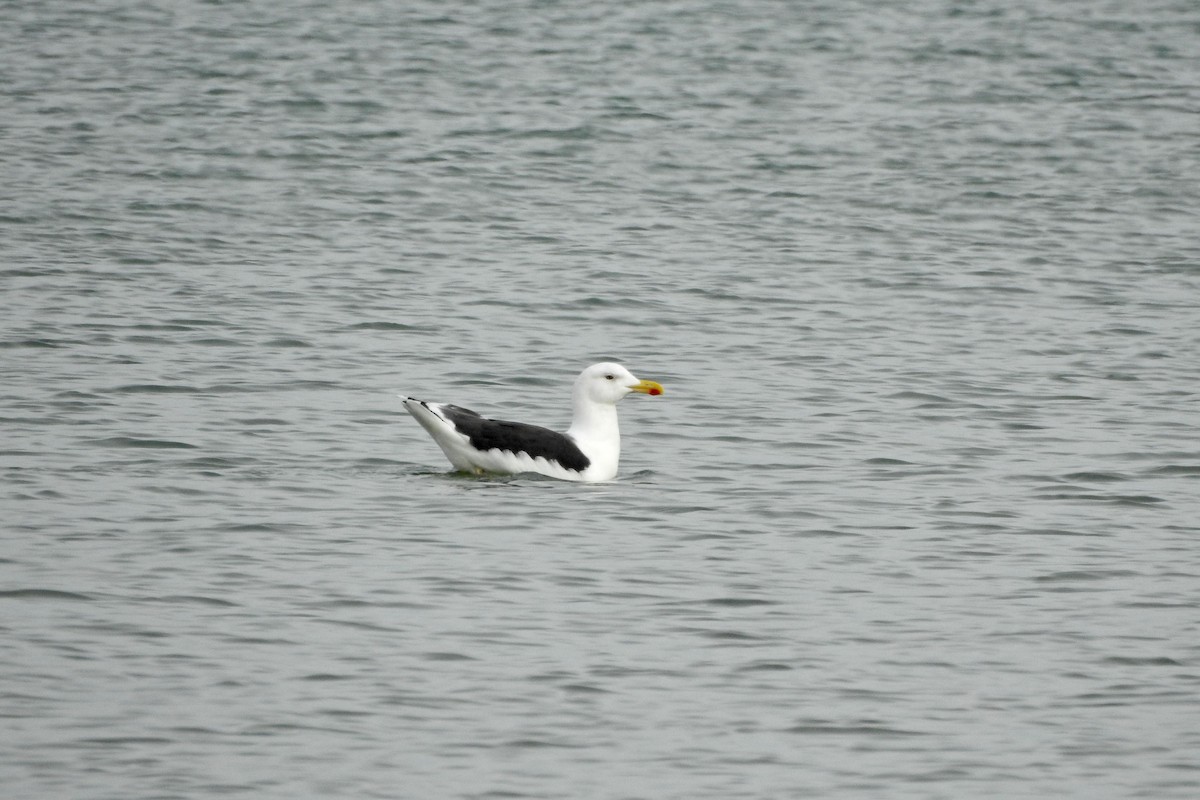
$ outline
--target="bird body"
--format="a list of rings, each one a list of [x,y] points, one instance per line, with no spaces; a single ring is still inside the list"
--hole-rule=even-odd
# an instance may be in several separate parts
[[[473,411],[455,405],[422,401],[411,397],[403,397],[403,405],[431,436],[457,470],[479,474],[490,473],[505,474],[536,473],[564,480],[592,482],[610,480],[617,475],[620,455],[620,438],[615,403],[630,393],[663,394],[662,385],[652,381],[639,380],[620,364],[605,362],[587,367],[576,380],[572,392],[574,412],[572,424],[564,434],[540,426],[487,418]]]

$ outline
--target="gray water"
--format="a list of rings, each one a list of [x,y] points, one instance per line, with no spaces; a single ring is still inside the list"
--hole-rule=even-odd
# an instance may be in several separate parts
[[[69,3],[0,5],[0,431],[0,715],[0,784],[5,798],[1192,798],[1200,796],[1200,225],[1200,12],[1194,2],[547,2]],[[605,357],[666,385],[666,396],[622,402],[623,456],[619,479],[592,487],[535,478],[460,478],[393,396],[397,391],[563,428],[575,373]]]

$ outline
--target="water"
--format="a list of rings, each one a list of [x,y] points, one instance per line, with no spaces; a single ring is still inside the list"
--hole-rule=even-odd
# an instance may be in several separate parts
[[[3,548],[0,552],[0,780],[9,798],[728,798],[1197,797],[1200,732],[1200,433],[1200,246],[1195,219],[1200,200],[1200,14],[1186,2],[646,3],[147,3],[42,3],[4,6],[0,167]],[[622,475],[609,485],[457,477],[392,395],[400,390],[512,418],[565,426],[574,373],[604,357],[667,385],[666,396],[624,401]]]

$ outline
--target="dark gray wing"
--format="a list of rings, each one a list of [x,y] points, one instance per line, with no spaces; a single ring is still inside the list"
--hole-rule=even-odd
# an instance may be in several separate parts
[[[533,457],[543,457],[568,469],[582,472],[590,465],[590,461],[571,438],[564,434],[531,424],[488,419],[469,409],[451,405],[442,405],[441,410],[458,431],[467,436],[472,446],[482,451],[493,449],[515,453],[525,453]]]

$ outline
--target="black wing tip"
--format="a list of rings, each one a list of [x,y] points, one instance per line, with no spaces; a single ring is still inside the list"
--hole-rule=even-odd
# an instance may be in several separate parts
[[[429,403],[414,397],[404,395],[400,395],[403,404],[407,407],[409,403],[414,403],[424,408],[427,412],[436,416],[442,419],[442,415],[438,414],[433,408],[431,408]]]
[[[452,404],[443,404],[443,407],[452,414],[459,414],[474,418],[487,419],[477,412],[464,407]],[[493,422],[496,420],[488,420]]]

